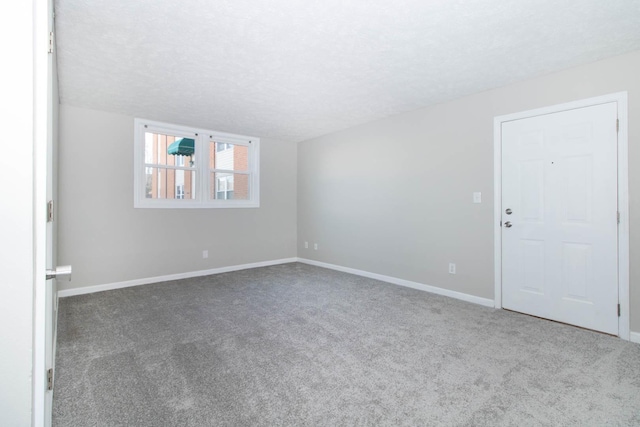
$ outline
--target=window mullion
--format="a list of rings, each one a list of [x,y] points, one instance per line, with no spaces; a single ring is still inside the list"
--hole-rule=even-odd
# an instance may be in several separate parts
[[[180,170],[189,171],[193,171],[197,170],[197,168],[189,167],[185,167],[169,165],[155,164],[149,163],[145,163],[143,168],[148,168],[167,169]]]
[[[210,169],[210,172],[215,173],[224,173],[237,174],[250,175],[251,173],[251,171],[239,171],[235,170],[217,169]]]
[[[196,167],[198,168],[198,172],[200,184],[198,190],[199,202],[204,204],[208,202],[209,186],[208,174],[209,162],[209,148],[207,143],[204,141],[208,140],[202,132],[197,138],[196,144],[200,154]]]

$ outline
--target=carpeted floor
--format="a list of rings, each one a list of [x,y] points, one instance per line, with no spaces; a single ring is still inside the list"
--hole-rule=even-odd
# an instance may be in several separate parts
[[[640,425],[640,346],[609,336],[502,310],[496,310],[352,275],[296,263],[65,298],[60,300],[56,381],[54,393],[54,426],[228,426],[507,425],[519,426],[532,425]]]

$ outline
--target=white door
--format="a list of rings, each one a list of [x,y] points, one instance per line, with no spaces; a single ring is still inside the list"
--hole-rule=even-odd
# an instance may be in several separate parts
[[[34,352],[34,426],[51,426],[54,369],[57,299],[56,276],[70,277],[70,267],[57,267],[55,253],[56,243],[56,217],[55,213],[56,175],[55,151],[57,140],[57,94],[54,90],[54,80],[55,54],[53,46],[49,47],[49,35],[53,30],[53,0],[38,0],[36,6],[36,22],[35,33],[36,41],[35,88],[36,105],[35,114],[35,199],[36,213],[34,217],[36,265],[35,291]]]
[[[55,210],[57,182],[56,165],[54,161],[54,153],[57,140],[57,118],[54,114],[58,105],[57,93],[53,93],[53,82],[54,76],[53,69],[55,60],[52,48],[48,58],[47,69],[47,145],[46,168],[46,191],[47,209],[46,236],[46,264],[47,270],[54,270],[57,264],[56,249],[56,219]],[[44,426],[50,426],[52,418],[53,385],[55,361],[55,338],[57,321],[57,285],[55,277],[47,280],[45,300],[45,322],[46,326],[45,337],[45,360],[47,371],[52,376],[47,378],[47,390],[45,394],[45,411]],[[53,15],[53,0],[48,0],[49,15],[48,19],[50,32],[54,30]]]
[[[502,123],[502,306],[508,309],[608,333],[618,335],[618,257],[617,234],[618,221],[617,178],[617,102],[603,104],[511,121]]]

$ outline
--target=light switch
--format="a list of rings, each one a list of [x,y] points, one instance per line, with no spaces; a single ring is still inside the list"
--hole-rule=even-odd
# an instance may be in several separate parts
[[[473,195],[473,203],[481,203],[482,201],[482,199],[481,192],[474,192]]]

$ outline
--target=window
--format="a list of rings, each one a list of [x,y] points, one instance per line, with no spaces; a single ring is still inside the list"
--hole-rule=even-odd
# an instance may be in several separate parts
[[[226,150],[231,148],[231,144],[223,143],[220,143],[216,144],[216,152],[218,152]]]
[[[255,138],[136,119],[134,142],[135,149],[134,206],[138,208],[190,208],[259,207],[259,139]]]
[[[176,199],[184,199],[185,197],[184,184],[180,185],[177,185],[176,188]]]
[[[218,199],[233,199],[233,175],[229,175],[225,176],[217,177],[216,190],[216,196],[214,196]]]

